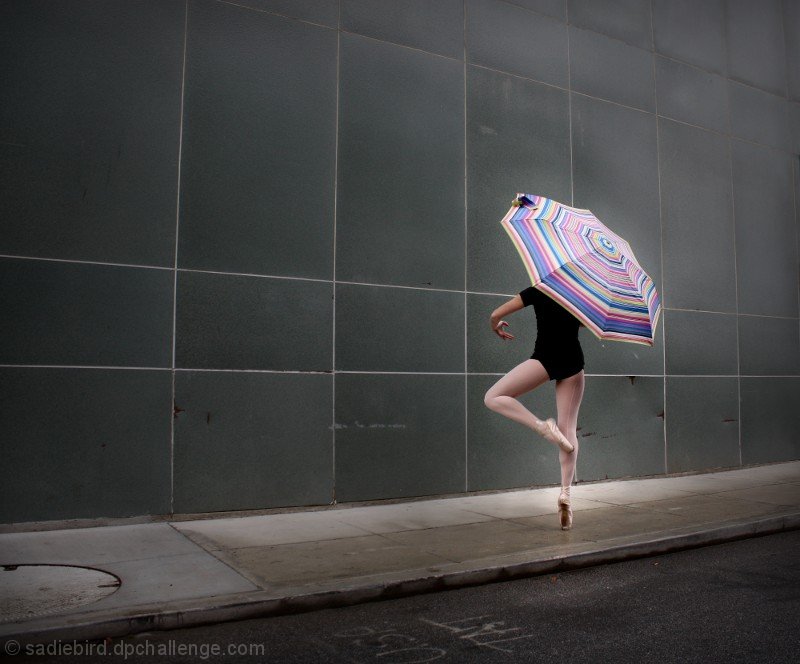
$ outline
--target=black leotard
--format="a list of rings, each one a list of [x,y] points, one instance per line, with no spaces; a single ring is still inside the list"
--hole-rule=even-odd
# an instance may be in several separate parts
[[[534,351],[530,358],[539,360],[547,372],[550,380],[559,380],[576,374],[584,368],[584,358],[578,337],[578,333],[582,323],[571,313],[555,300],[541,291],[532,286],[522,290],[519,294],[525,306],[533,304],[537,322],[537,335]]]

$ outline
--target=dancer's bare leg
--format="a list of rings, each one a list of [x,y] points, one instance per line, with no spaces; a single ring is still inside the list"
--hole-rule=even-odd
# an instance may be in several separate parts
[[[484,402],[487,407],[538,432],[537,425],[541,428],[541,420],[532,413],[521,403],[515,397],[532,390],[538,387],[549,380],[549,376],[539,360],[527,359],[512,369],[495,383],[485,394]]]
[[[585,382],[584,370],[579,373],[562,380],[556,380],[556,397],[558,416],[558,427],[564,435],[574,445],[574,452],[568,453],[559,449],[559,460],[561,467],[561,487],[570,487],[574,476],[579,446],[576,432],[578,414],[584,390]]]

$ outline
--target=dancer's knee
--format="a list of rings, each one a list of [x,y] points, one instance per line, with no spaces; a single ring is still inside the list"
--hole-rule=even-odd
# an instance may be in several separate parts
[[[503,402],[510,398],[509,396],[489,389],[484,396],[484,402],[485,406],[493,410],[497,410],[501,408]]]

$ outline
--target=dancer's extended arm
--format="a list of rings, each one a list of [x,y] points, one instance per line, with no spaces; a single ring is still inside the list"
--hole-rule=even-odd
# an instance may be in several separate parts
[[[524,308],[524,305],[519,294],[518,294],[494,310],[490,317],[491,327],[494,332],[504,339],[512,339],[515,337],[501,328],[508,326],[507,322],[501,319],[507,315]]]

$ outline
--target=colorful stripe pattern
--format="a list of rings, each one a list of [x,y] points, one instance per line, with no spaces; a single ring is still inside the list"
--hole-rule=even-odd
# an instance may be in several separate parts
[[[638,263],[629,244],[602,224],[589,210],[571,207],[547,198],[518,192],[515,202],[501,222],[521,257],[533,285],[560,303],[582,321],[598,338],[624,341],[652,346],[655,331],[661,311],[660,299],[652,280]]]

